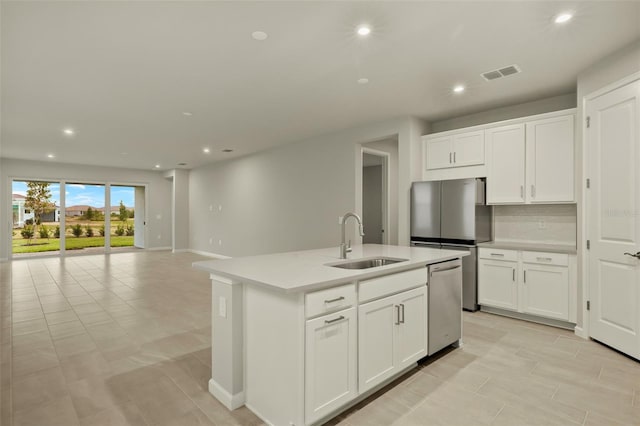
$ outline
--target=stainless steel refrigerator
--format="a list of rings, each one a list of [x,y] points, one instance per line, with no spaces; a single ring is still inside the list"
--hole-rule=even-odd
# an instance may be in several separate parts
[[[468,250],[471,254],[463,258],[463,309],[477,311],[477,243],[490,241],[492,236],[492,208],[486,205],[484,179],[477,178],[440,181],[414,182],[411,189],[411,245],[433,247],[445,249]]]

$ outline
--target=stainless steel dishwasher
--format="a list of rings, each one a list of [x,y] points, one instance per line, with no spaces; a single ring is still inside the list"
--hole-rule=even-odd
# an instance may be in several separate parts
[[[428,355],[431,355],[461,339],[462,335],[462,266],[461,258],[429,265],[428,296]]]

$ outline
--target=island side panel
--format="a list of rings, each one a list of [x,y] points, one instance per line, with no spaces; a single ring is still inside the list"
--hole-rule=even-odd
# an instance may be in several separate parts
[[[246,403],[247,407],[266,422],[273,425],[300,426],[304,425],[304,335],[305,331],[304,304],[304,297],[303,293],[289,294],[272,291],[260,286],[246,285],[244,294],[245,300],[245,367]]]
[[[231,411],[245,404],[243,364],[243,295],[241,282],[211,274],[212,286],[212,377],[209,383],[209,392]]]

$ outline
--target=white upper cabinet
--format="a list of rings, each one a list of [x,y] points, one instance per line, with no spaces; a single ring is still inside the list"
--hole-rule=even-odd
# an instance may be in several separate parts
[[[425,137],[423,140],[423,147],[425,155],[424,162],[426,170],[459,167],[484,164],[485,160],[484,135],[484,131],[474,131],[445,136],[435,137]]]
[[[524,123],[486,129],[488,150],[487,203],[492,204],[521,204],[574,202],[574,114],[569,114]]]
[[[525,203],[525,124],[517,124],[493,128],[485,131],[489,147],[487,187],[487,203],[492,204],[499,204],[503,203],[516,204]]]
[[[526,124],[527,192],[527,198],[530,203],[562,202],[574,202],[574,115],[569,115],[530,122]]]

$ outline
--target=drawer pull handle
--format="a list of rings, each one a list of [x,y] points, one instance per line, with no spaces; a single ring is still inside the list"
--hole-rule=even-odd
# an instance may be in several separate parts
[[[325,320],[325,324],[331,324],[345,319],[345,317],[341,315],[341,316],[332,320]]]
[[[405,323],[405,306],[404,304],[400,304],[401,314],[401,318],[399,322],[402,324],[403,323]]]
[[[396,320],[395,325],[399,325],[400,323],[400,307],[399,305],[395,305],[394,307],[396,311]]]
[[[323,302],[326,304],[328,304],[340,301],[345,299],[345,297],[343,296],[341,296],[334,299],[326,300]]]
[[[493,256],[502,257],[506,256],[504,254],[500,253],[492,253],[489,255]]]
[[[537,257],[537,260],[540,261],[551,262],[553,259],[550,257]]]
[[[515,282],[515,273],[516,271],[514,267],[512,270],[512,281]]]

